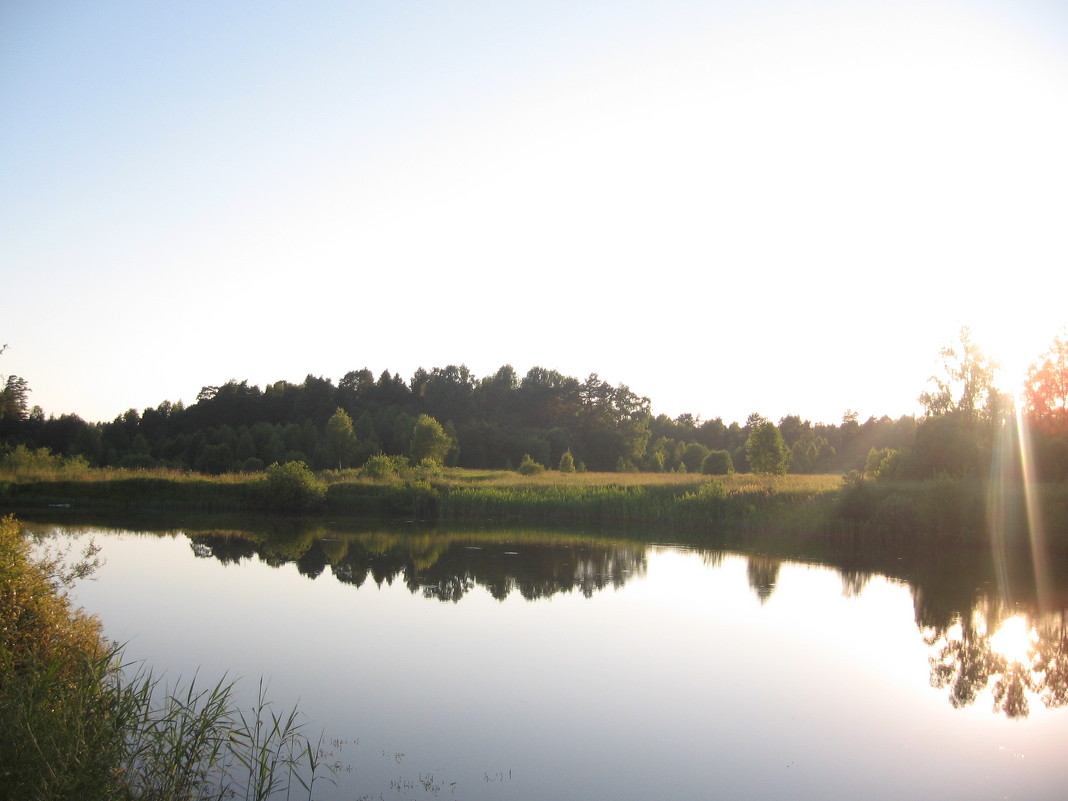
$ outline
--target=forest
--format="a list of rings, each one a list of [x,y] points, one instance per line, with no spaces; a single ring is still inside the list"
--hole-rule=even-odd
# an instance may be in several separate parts
[[[211,474],[258,472],[275,463],[303,462],[315,470],[358,468],[377,454],[467,468],[518,469],[524,466],[570,470],[711,473],[741,472],[844,473],[857,470],[872,477],[910,479],[984,474],[1006,429],[1025,431],[1040,480],[1064,480],[1068,475],[1068,340],[1059,336],[1029,370],[1023,392],[1015,398],[995,386],[995,368],[964,328],[958,341],[942,349],[943,370],[919,396],[923,415],[860,419],[848,410],[837,424],[815,423],[792,415],[770,422],[754,411],[745,422],[652,414],[650,398],[638,396],[623,384],[614,386],[593,374],[582,380],[537,366],[521,377],[507,364],[491,376],[477,377],[464,365],[419,370],[408,380],[386,371],[376,378],[368,369],[350,371],[337,382],[309,374],[301,384],[279,381],[262,388],[239,380],[202,388],[193,404],[164,402],[139,412],[133,408],[108,423],[87,422],[73,413],[46,417],[40,408],[29,406],[30,387],[18,376],[0,376],[0,455],[39,454],[82,461],[90,467],[165,468]],[[760,464],[752,464],[754,433],[765,439]]]

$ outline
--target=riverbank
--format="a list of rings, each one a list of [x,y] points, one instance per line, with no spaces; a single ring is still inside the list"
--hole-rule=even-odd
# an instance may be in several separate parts
[[[355,471],[313,473],[300,465],[278,465],[264,473],[215,477],[163,471],[90,470],[78,475],[11,476],[0,478],[0,507],[13,511],[50,508],[155,513],[236,512],[342,517],[380,517],[463,524],[513,522],[623,527],[659,526],[689,537],[795,536],[799,539],[923,546],[942,544],[988,546],[993,533],[1007,547],[1028,547],[1037,535],[1049,547],[1068,547],[1068,485],[1050,484],[1026,488],[1019,484],[997,485],[977,480],[943,478],[918,482],[882,482],[828,475],[769,476],[742,474],[715,477],[683,474],[544,472],[526,476],[512,471],[476,471],[441,468],[396,469],[374,477]]]
[[[262,691],[252,709],[240,709],[233,699],[234,682],[197,686],[195,678],[166,685],[144,667],[128,672],[120,649],[104,638],[100,622],[72,604],[67,594],[73,583],[92,574],[97,565],[93,547],[74,560],[50,551],[35,555],[16,518],[0,517],[0,737],[0,797],[50,800],[77,798],[86,801],[165,801],[178,798],[239,797],[269,800],[301,785],[311,792],[312,782],[329,772],[321,745],[307,737],[296,712],[275,711]]]

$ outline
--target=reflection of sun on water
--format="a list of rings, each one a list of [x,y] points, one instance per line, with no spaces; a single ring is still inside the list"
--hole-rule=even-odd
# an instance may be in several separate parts
[[[1020,614],[1003,620],[998,629],[990,638],[990,646],[992,650],[1003,657],[1011,663],[1025,664],[1029,662],[1031,651],[1036,639],[1034,631],[1029,626],[1025,617]]]

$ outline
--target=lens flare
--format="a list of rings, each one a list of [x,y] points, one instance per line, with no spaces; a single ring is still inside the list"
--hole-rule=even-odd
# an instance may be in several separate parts
[[[1027,666],[1030,660],[1032,648],[1037,639],[1035,633],[1024,616],[1016,615],[1002,621],[996,632],[989,638],[990,646],[993,651],[1005,658],[1009,662]]]
[[[1037,495],[1037,483],[1035,466],[1031,448],[1029,432],[1024,413],[1022,399],[1017,398],[1014,404],[1021,472],[1027,523],[1030,541],[1032,565],[1034,571],[1036,592],[1040,612],[1047,611],[1050,596],[1050,582],[1046,557],[1045,534],[1040,505]]]

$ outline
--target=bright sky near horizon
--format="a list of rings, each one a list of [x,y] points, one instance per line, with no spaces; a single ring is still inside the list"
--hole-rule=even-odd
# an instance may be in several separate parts
[[[21,375],[46,414],[75,413],[92,422],[168,401],[192,403],[201,387],[235,379],[261,385],[315,374],[335,381],[354,368],[400,373],[464,363],[480,378],[510,363],[520,375],[538,365],[583,379],[592,372],[650,398],[654,412],[743,421],[750,412],[836,423],[848,408],[866,417],[918,412],[917,398],[961,325],[1018,376],[1068,323],[1068,4],[1035,0],[904,1],[658,0],[304,2],[60,3],[8,0],[0,8],[0,275],[4,289],[0,373]]]

